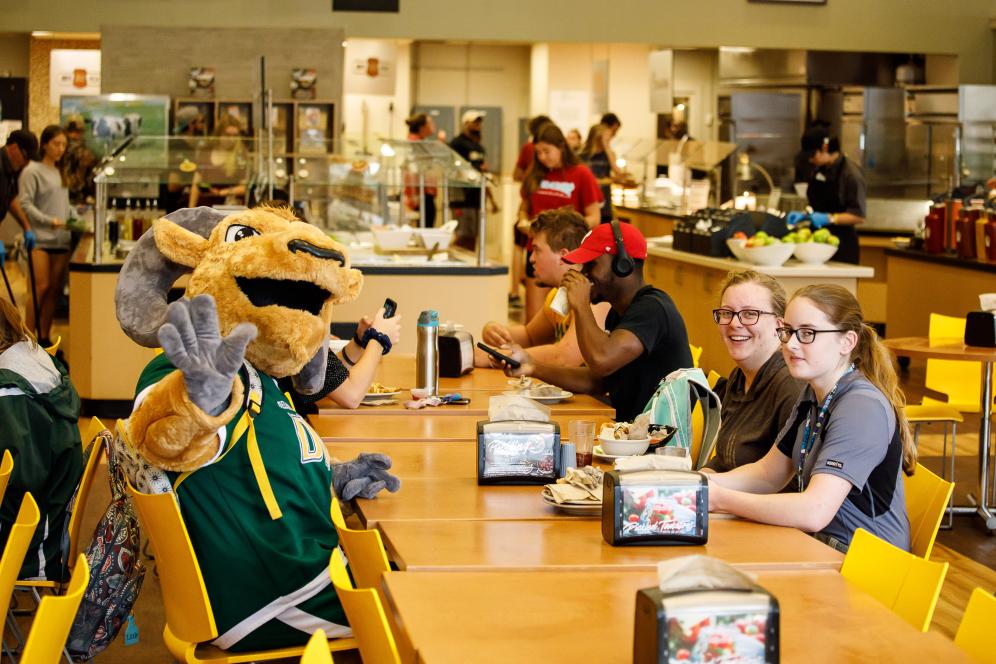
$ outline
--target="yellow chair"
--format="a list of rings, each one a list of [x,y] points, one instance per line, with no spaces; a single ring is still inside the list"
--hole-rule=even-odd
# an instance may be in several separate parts
[[[692,440],[689,452],[693,468],[697,468],[699,455],[704,438],[705,426],[703,411],[701,403],[696,400],[692,410],[691,417]]]
[[[59,335],[52,344],[51,346],[45,347],[45,351],[51,356],[55,356],[58,350],[62,339]]]
[[[855,532],[840,572],[844,577],[887,606],[895,613],[920,631],[927,631],[949,564],[929,561],[902,550],[864,530],[859,528]]]
[[[85,555],[80,554],[74,565],[74,571],[65,594],[57,597],[49,596],[41,600],[20,660],[20,664],[48,664],[58,661],[64,649],[69,633],[90,578],[89,569]]]
[[[911,553],[928,560],[943,517],[953,494],[954,484],[939,477],[917,462],[912,478],[903,474],[907,513],[910,521]]]
[[[15,584],[29,546],[40,519],[40,511],[34,499],[29,492],[26,492],[11,530],[0,561],[0,616],[6,616]]]
[[[703,348],[689,343],[689,348],[693,362],[693,367],[698,369],[699,365],[699,361],[703,351]]]
[[[12,473],[13,467],[13,459],[10,451],[7,448],[3,453],[2,460],[0,460],[0,501],[2,501]]]
[[[926,364],[925,387],[931,390],[945,394],[948,402],[942,402],[925,397],[923,404],[945,404],[963,413],[978,413],[980,408],[981,389],[979,380],[982,364],[978,362],[950,360],[929,359]],[[966,321],[962,318],[930,313],[928,337],[932,340],[939,339],[963,339]]]
[[[332,519],[340,538],[340,544],[346,553],[351,573],[358,589],[376,589],[383,573],[391,570],[380,533],[375,529],[360,530],[349,528],[346,523],[337,500],[333,500],[331,507]]]
[[[375,662],[379,664],[400,664],[401,660],[379,596],[374,589],[356,589],[351,582],[341,552],[337,549],[332,552],[330,563],[331,578],[355,636],[359,643],[359,650],[364,662]]]
[[[136,491],[129,482],[128,488],[146,535],[152,543],[161,586],[166,622],[163,637],[169,652],[179,661],[193,664],[204,662],[227,664],[301,657],[305,646],[241,653],[230,653],[207,644],[219,635],[201,572],[174,494],[146,494]],[[357,648],[357,640],[352,637],[327,641],[330,650],[344,650]]]
[[[979,662],[996,662],[996,652],[993,647],[993,630],[996,625],[996,597],[991,593],[977,587],[973,591],[955,636],[954,643]]]
[[[321,629],[317,629],[308,642],[299,664],[333,664],[333,658],[327,646],[327,638],[325,632]]]
[[[710,389],[715,389],[716,385],[722,377],[722,376],[713,370],[710,370],[707,377],[708,382]]]

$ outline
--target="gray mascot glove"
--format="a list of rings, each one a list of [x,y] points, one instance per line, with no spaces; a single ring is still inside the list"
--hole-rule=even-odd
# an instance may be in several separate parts
[[[400,487],[400,480],[386,471],[391,467],[391,459],[383,454],[361,453],[355,460],[333,465],[333,487],[340,500],[348,501],[358,496],[367,499],[373,499],[381,490],[386,489],[391,492],[396,492]]]
[[[248,322],[237,325],[228,337],[222,339],[219,328],[219,322],[214,298],[209,295],[199,295],[190,300],[181,299],[170,304],[167,315],[168,321],[158,332],[158,338],[165,354],[183,375],[186,389],[191,402],[209,415],[216,416],[223,411],[231,396],[233,380],[242,364],[247,346],[257,335],[257,328]]]

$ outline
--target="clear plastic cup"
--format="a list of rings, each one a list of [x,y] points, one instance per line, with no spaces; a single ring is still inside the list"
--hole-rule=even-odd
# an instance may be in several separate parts
[[[576,451],[577,467],[591,466],[593,455],[595,427],[595,422],[576,420],[571,420],[568,425],[569,429],[570,441],[575,444]]]

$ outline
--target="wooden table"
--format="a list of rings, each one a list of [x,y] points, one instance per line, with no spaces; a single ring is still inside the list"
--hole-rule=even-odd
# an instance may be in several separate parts
[[[471,402],[466,405],[449,404],[435,407],[428,407],[416,410],[408,409],[404,406],[404,401],[411,398],[408,392],[404,392],[395,399],[396,403],[375,406],[369,405],[361,405],[355,409],[344,408],[328,399],[318,402],[319,415],[359,417],[381,417],[386,415],[427,416],[450,416],[471,415],[486,419],[489,411],[489,401],[492,396],[500,395],[501,391],[483,390],[470,388],[460,394]],[[591,396],[578,394],[565,401],[546,405],[553,415],[574,415],[586,417],[594,417],[600,420],[613,420],[615,416],[615,409]]]
[[[444,392],[475,390],[500,391],[509,389],[508,377],[503,374],[500,370],[488,368],[475,368],[472,372],[456,378],[439,377],[439,388]],[[392,353],[383,358],[377,372],[375,380],[384,385],[399,387],[406,390],[415,386],[416,379],[415,374],[416,369],[415,356],[411,354],[396,354]]]
[[[391,472],[403,480],[410,478],[417,479],[435,479],[476,478],[477,468],[476,464],[477,452],[476,442],[469,440],[462,441],[440,442],[411,441],[395,442],[374,441],[345,443],[331,443],[327,445],[331,454],[338,459],[345,460],[355,458],[360,452],[379,453],[389,456],[392,461]]]
[[[408,479],[403,481],[401,489],[395,494],[382,493],[374,500],[356,499],[357,512],[368,529],[382,521],[440,521],[495,520],[516,521],[549,520],[557,521],[586,519],[594,523],[595,518],[564,515],[541,500],[541,486],[477,486],[476,473],[473,478],[455,478],[445,482],[431,479]]]
[[[403,571],[581,571],[585,570],[654,571],[660,561],[693,554],[707,555],[753,571],[824,569],[839,570],[844,555],[796,529],[765,525],[739,519],[711,518],[709,524],[709,542],[703,546],[649,547],[645,546],[613,547],[603,540],[600,521],[538,521],[524,522],[488,521],[379,521],[378,527],[392,558]]]
[[[635,596],[637,590],[656,585],[656,574],[612,571],[608,572],[510,572],[424,573],[388,572],[381,581],[388,601],[418,653],[418,661],[428,664],[457,662],[494,663],[628,663],[632,661]],[[920,633],[879,602],[846,581],[835,571],[761,573],[757,581],[779,599],[782,663],[942,661],[947,664],[970,661],[951,641],[936,633]]]
[[[920,359],[937,359],[981,362],[981,387],[979,445],[979,498],[976,507],[955,509],[959,511],[975,512],[983,519],[989,531],[996,530],[996,518],[993,497],[989,495],[989,458],[992,450],[990,440],[993,393],[992,377],[993,365],[996,360],[996,348],[990,348],[966,346],[962,339],[954,338],[949,339],[941,338],[930,339],[926,337],[904,337],[883,340],[885,345],[896,355]]]
[[[393,441],[464,441],[477,439],[477,422],[487,420],[487,415],[434,415],[417,416],[407,413],[383,414],[377,417],[329,415],[313,415],[308,418],[312,426],[326,443],[343,442],[360,442],[374,440],[382,442]],[[550,418],[558,423],[563,439],[568,437],[568,422],[578,419],[592,421],[597,423],[609,419],[595,415],[573,414],[555,414]]]

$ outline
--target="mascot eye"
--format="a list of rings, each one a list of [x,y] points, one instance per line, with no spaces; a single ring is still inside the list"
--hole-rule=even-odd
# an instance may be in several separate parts
[[[249,238],[260,234],[258,231],[248,226],[235,224],[229,227],[226,232],[225,241],[228,242],[235,242]]]

